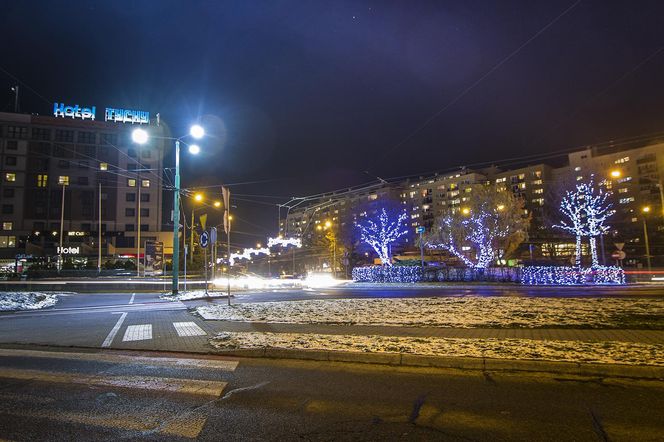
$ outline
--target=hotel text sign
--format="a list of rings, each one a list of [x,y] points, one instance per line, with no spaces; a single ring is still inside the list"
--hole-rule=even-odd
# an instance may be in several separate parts
[[[124,123],[149,124],[149,112],[145,111],[134,110],[115,108],[105,108],[105,121],[120,122]],[[78,118],[84,120],[88,119],[95,120],[96,114],[96,106],[86,107],[82,107],[77,104],[72,106],[56,102],[53,108],[53,115],[56,117],[70,118],[74,119]]]

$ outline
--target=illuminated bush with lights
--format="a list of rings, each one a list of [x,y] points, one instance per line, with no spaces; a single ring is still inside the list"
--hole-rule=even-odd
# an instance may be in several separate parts
[[[423,279],[421,266],[392,266],[383,265],[377,266],[354,267],[352,271],[352,277],[354,281],[359,282],[388,283],[412,283],[419,282]]]
[[[568,266],[530,266],[522,268],[521,279],[521,283],[527,285],[572,285],[625,284],[625,275],[622,268],[614,266],[597,266],[589,268],[574,267]]]

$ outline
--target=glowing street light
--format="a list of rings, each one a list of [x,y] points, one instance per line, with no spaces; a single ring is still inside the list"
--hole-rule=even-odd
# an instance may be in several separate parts
[[[201,202],[203,199],[203,195],[200,193],[196,193],[194,196],[194,200],[198,202]]]
[[[499,211],[503,211],[505,209],[505,205],[504,204],[500,204],[497,206],[497,210]]]
[[[217,208],[221,207],[221,201],[214,201],[213,205],[215,205],[213,206]]]
[[[616,169],[610,172],[610,176],[613,178],[619,178],[622,176],[622,172],[620,170]]]
[[[148,140],[149,136],[146,130],[139,128],[137,128],[133,130],[132,135],[132,141],[138,144],[145,144]]]
[[[467,207],[465,207],[461,209],[461,213],[464,215],[469,215],[470,213],[470,209]]]
[[[198,145],[194,144],[193,144],[188,147],[189,154],[197,155],[199,154],[201,149],[200,148]]]
[[[190,127],[190,134],[193,138],[197,139],[201,139],[205,134],[204,128],[197,124]]]

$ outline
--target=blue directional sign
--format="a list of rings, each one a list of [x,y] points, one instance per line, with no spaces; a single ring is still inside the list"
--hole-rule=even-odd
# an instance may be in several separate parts
[[[207,248],[209,244],[209,235],[207,231],[205,231],[200,235],[200,239],[199,242],[201,247],[203,248]]]
[[[425,227],[423,226],[418,226],[416,229],[416,233],[417,233],[421,234],[425,232]]]

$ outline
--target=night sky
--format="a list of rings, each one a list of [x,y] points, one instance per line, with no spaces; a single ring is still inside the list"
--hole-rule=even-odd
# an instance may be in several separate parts
[[[385,178],[449,169],[458,166],[547,152],[664,130],[664,29],[664,1],[503,1],[236,1],[0,1],[0,28],[3,36],[0,78],[0,110],[11,110],[13,75],[23,83],[21,111],[49,115],[54,100],[98,107],[115,106],[159,112],[175,131],[184,132],[191,121],[202,120],[212,135],[201,146],[206,154],[198,158],[183,158],[185,186],[258,181],[262,183],[232,187],[235,193],[249,195],[300,196]],[[238,213],[251,222],[242,227],[247,232],[275,233],[277,224],[276,207],[238,199]],[[244,197],[276,204],[277,199]]]

